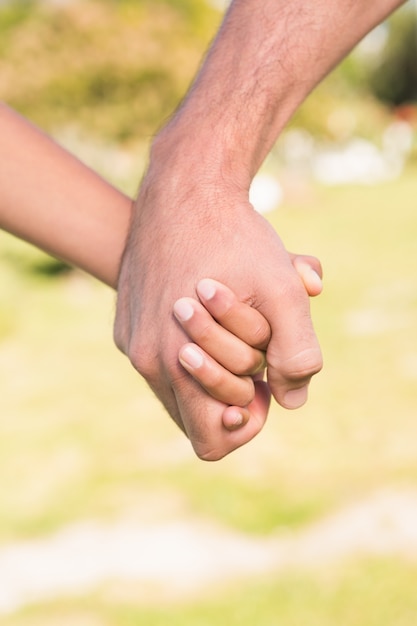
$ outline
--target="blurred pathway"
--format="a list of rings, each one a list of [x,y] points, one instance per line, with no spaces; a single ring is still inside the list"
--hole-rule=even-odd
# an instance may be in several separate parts
[[[160,597],[175,597],[206,589],[209,584],[223,584],[230,580],[281,570],[289,566],[301,568],[317,568],[349,555],[397,555],[417,560],[417,490],[384,490],[299,532],[281,532],[267,538],[241,534],[208,522],[187,520],[149,526],[143,526],[124,521],[111,525],[95,522],[74,525],[43,539],[10,544],[0,547],[0,612],[4,613],[16,610],[26,604],[68,594],[85,594],[107,581],[135,582],[139,587],[151,585]]]

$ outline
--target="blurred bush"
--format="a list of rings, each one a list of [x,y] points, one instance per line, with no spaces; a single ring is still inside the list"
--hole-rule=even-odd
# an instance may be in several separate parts
[[[138,157],[141,143],[145,144],[178,105],[195,73],[203,55],[220,22],[221,14],[206,0],[73,0],[61,2],[50,0],[11,0],[0,3],[0,90],[5,101],[52,134],[78,156],[128,192],[138,184]],[[378,55],[367,57],[360,53],[353,53],[319,86],[296,113],[288,126],[302,128],[319,142],[342,143],[357,135],[379,144],[384,131],[391,121],[391,105],[415,98],[417,93],[417,57],[414,13],[407,6],[389,21],[389,41]],[[118,176],[115,146],[134,154],[134,182],[124,180],[130,171],[124,159],[122,164],[123,176]],[[51,260],[51,274],[59,274],[61,267]],[[29,264],[34,272],[42,272],[31,259]],[[88,146],[95,146],[92,157],[88,152]]]
[[[117,141],[122,141],[152,134],[178,103],[197,68],[203,52],[219,21],[219,14],[202,0],[75,0],[63,3],[19,0],[0,6],[0,87],[3,99],[46,129],[53,130],[74,121],[94,135]]]
[[[388,24],[388,40],[377,63],[371,69],[369,79],[369,85],[372,92],[378,99],[392,106],[397,106],[417,101],[417,13],[414,3],[408,2],[403,9],[397,12],[390,20]]]
[[[0,87],[3,99],[51,132],[75,123],[91,136],[118,143],[149,139],[179,103],[197,69],[203,54],[220,21],[221,13],[204,0],[72,0],[68,3],[42,0],[16,0],[0,5]],[[417,92],[417,65],[415,15],[408,2],[389,22],[389,41],[378,55],[351,54],[319,87],[295,115],[292,124],[307,129],[313,136],[326,140],[345,140],[353,133],[372,139],[379,137],[388,120],[389,105],[415,99]]]

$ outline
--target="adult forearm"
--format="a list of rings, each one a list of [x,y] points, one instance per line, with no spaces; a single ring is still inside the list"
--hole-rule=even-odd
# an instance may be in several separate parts
[[[308,382],[321,367],[321,354],[311,321],[307,296],[282,242],[263,217],[255,212],[249,202],[248,186],[279,133],[298,106],[313,88],[365,33],[401,4],[401,0],[235,0],[191,89],[174,116],[158,134],[152,145],[149,166],[140,188],[119,278],[115,338],[117,344],[148,382],[179,426],[186,432],[198,456],[210,460],[217,459],[250,440],[262,427],[266,413],[261,411],[262,419],[250,419],[246,427],[231,434],[225,430],[222,418],[224,406],[203,394],[181,367],[177,355],[185,338],[172,317],[173,303],[181,296],[195,296],[198,281],[207,276],[229,285],[241,301],[249,302],[264,315],[271,328],[271,340],[267,349],[268,381],[275,399],[285,408],[296,408],[306,402]]]
[[[85,270],[115,288],[120,259],[122,254],[131,211],[131,200],[109,184],[19,115],[4,104],[0,105],[0,227],[54,255]]]
[[[166,153],[166,141],[184,158],[188,151],[194,156],[192,146],[198,141],[201,145],[201,159],[208,171],[220,168],[224,175],[246,188],[282,129],[299,105],[323,78],[355,45],[368,32],[398,7],[405,0],[379,0],[373,3],[362,0],[262,0],[234,0],[215,41],[192,88],[177,113],[161,134],[160,139]]]

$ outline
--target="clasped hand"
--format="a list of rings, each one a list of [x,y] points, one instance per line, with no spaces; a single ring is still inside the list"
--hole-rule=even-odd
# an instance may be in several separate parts
[[[320,370],[322,363],[320,349],[312,326],[306,289],[279,237],[264,218],[253,210],[246,193],[223,182],[215,184],[208,180],[196,181],[185,174],[176,177],[172,171],[165,177],[150,168],[142,184],[119,276],[115,336],[116,343],[146,380],[177,424],[188,436],[197,455],[204,460],[217,460],[252,439],[262,428],[268,411],[270,391],[282,407],[292,409],[302,405],[307,397],[307,387],[311,377]],[[263,360],[249,365],[260,371],[251,377],[252,370],[229,351],[211,354],[209,324],[202,333],[198,330],[203,306],[191,317],[184,313],[184,299],[173,309],[175,301],[185,297],[200,302],[217,317],[219,325],[237,335],[241,340],[266,353],[268,385],[262,381]],[[220,380],[208,357],[204,362],[208,371],[198,367],[196,347],[185,345],[190,337],[225,370],[243,377],[234,397],[228,400],[231,382],[216,392]],[[228,286],[229,302],[222,291],[217,299],[204,290],[206,276]],[[253,315],[235,307],[241,302],[258,315],[253,325]],[[223,314],[215,308],[224,305]],[[250,322],[245,331],[245,319]]]

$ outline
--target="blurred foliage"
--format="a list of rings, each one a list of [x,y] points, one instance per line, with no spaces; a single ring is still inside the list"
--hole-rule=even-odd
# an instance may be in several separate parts
[[[288,200],[268,218],[291,250],[311,251],[319,256],[325,269],[325,292],[311,303],[316,330],[321,342],[327,367],[312,385],[310,403],[291,416],[274,404],[262,435],[217,465],[197,463],[183,434],[168,419],[161,404],[123,355],[117,353],[110,339],[114,292],[76,272],[56,282],[39,273],[19,271],[28,254],[27,262],[41,264],[42,254],[3,233],[0,238],[0,377],[1,381],[0,470],[4,488],[0,491],[0,540],[34,537],[83,518],[110,519],[136,511],[139,516],[157,520],[184,515],[213,519],[242,532],[267,535],[283,529],[300,529],[332,511],[387,486],[417,484],[417,425],[415,410],[417,325],[416,250],[415,246],[417,178],[411,169],[400,179],[378,186],[305,189]]]
[[[390,121],[390,114],[386,107],[375,99],[369,92],[362,90],[359,84],[352,85],[345,71],[345,64],[342,64],[339,69],[327,78],[303,104],[297,111],[290,122],[289,127],[296,127],[305,129],[319,140],[331,142],[343,142],[354,136],[359,136],[374,141],[379,141],[381,133]],[[351,65],[348,59],[346,66]]]
[[[146,140],[155,133],[180,102],[221,19],[221,13],[202,0],[74,0],[70,2],[56,3],[37,0],[18,0],[0,6],[0,87],[3,99],[47,130],[54,132],[74,122],[91,136],[119,143]],[[386,104],[398,103],[415,97],[417,90],[416,42],[414,13],[404,9],[392,18],[389,41],[379,58],[369,60],[360,55],[352,54],[323,82],[296,114],[291,124],[305,128],[318,138],[338,141],[353,133],[372,139],[379,136],[388,119]],[[333,112],[347,109],[351,112],[349,124],[347,116],[339,115],[337,124],[331,119]]]
[[[369,84],[372,91],[378,99],[390,105],[397,106],[417,101],[417,15],[414,4],[407,3],[403,10],[396,12],[389,22],[388,40],[377,63],[371,68]]]
[[[14,275],[20,276],[25,275],[36,277],[40,279],[45,279],[58,278],[65,275],[74,269],[63,261],[52,257],[48,254],[28,243],[20,240],[6,232],[0,232],[0,262],[2,266],[13,270]],[[0,312],[0,337],[1,335],[1,310]]]
[[[353,133],[374,141],[379,139],[382,130],[390,123],[393,107],[417,101],[417,15],[414,3],[410,0],[400,10],[396,11],[386,23],[378,28],[380,35],[388,34],[386,42],[379,46],[375,43],[375,50],[364,52],[361,45],[348,56],[339,66],[316,90],[295,115],[292,124],[307,129],[316,137],[338,141],[346,139]],[[376,39],[374,32],[369,37]],[[347,111],[351,112],[349,116],[343,113]]]
[[[68,3],[43,0],[15,0],[0,4],[0,90],[5,101],[52,134],[71,151],[129,194],[135,193],[143,164],[138,162],[146,144],[180,102],[221,19],[221,14],[204,0],[72,0]],[[320,85],[295,114],[289,126],[305,129],[320,142],[346,142],[355,135],[380,143],[383,132],[393,118],[389,105],[405,99],[404,86],[414,97],[417,92],[417,77],[415,21],[409,10],[403,10],[391,19],[391,37],[378,65],[375,59],[367,63],[362,55],[352,54]],[[40,267],[34,263],[22,268],[56,275],[66,267],[46,260]],[[129,167],[125,154],[117,153],[116,147],[136,155]]]
[[[3,99],[52,133],[73,122],[93,136],[120,143],[148,139],[174,110],[182,98],[221,19],[221,14],[203,0],[77,0],[61,3],[31,0],[18,0],[0,7],[0,87]],[[307,129],[316,136],[336,140],[347,131],[373,138],[386,123],[387,113],[385,108],[374,99],[371,85],[392,84],[395,89],[401,75],[397,67],[409,49],[407,76],[416,69],[415,56],[412,64],[412,54],[415,48],[410,45],[414,22],[401,12],[393,22],[393,43],[388,46],[380,69],[375,69],[373,83],[369,78],[370,69],[362,59],[351,54],[322,84],[296,114],[292,123]],[[341,107],[353,110],[356,121],[353,127],[339,131],[329,122],[329,116]],[[417,80],[413,79],[410,89],[416,89]],[[392,50],[398,55],[391,62]]]
[[[118,158],[108,146],[133,143],[138,154],[137,144],[148,140],[178,104],[194,74],[211,37],[216,30],[221,15],[202,0],[74,0],[70,2],[56,3],[38,0],[15,0],[0,5],[0,88],[3,100],[56,137],[73,152],[119,187],[137,188],[140,165],[135,158],[135,179],[128,184],[115,174]],[[20,270],[56,277],[68,269],[63,263],[30,250],[24,261],[13,259]],[[87,144],[95,146],[105,166],[96,157],[90,162]],[[67,142],[65,136],[77,137],[79,131],[81,139]]]
[[[152,134],[178,103],[194,73],[210,38],[215,31],[220,16],[202,0],[75,0],[69,3],[57,4],[24,0],[5,5],[0,8],[0,87],[3,99],[46,129],[52,130],[74,120],[91,133],[117,141]]]

